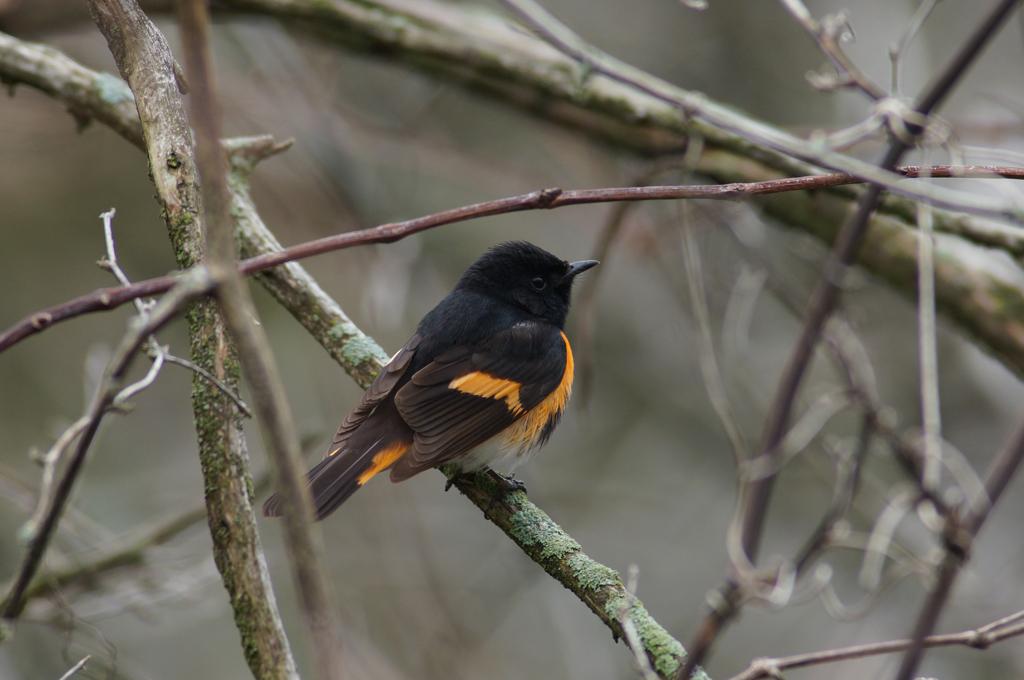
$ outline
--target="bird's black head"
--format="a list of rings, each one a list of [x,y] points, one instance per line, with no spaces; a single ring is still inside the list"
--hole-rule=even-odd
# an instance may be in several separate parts
[[[516,241],[499,244],[490,249],[468,268],[459,281],[457,288],[479,292],[501,300],[562,328],[568,311],[572,284],[576,275],[598,264],[595,260],[568,262],[528,242]]]

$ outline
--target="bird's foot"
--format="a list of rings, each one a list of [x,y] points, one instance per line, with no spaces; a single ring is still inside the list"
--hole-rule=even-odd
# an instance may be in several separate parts
[[[485,516],[489,518],[494,507],[499,503],[503,501],[511,494],[515,492],[521,492],[526,493],[526,486],[524,482],[514,477],[514,475],[505,475],[495,472],[495,476],[500,481],[495,493],[492,496],[484,512]]]
[[[504,485],[504,496],[517,491],[520,491],[526,494],[527,490],[525,483],[521,480],[517,478],[512,474],[506,476],[496,472],[497,477],[501,479]]]

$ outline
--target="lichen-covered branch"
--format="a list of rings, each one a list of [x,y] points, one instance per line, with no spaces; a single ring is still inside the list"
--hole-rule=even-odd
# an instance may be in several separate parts
[[[256,278],[272,296],[296,318],[361,387],[367,388],[388,359],[388,355],[375,343],[366,337],[338,305],[299,263],[290,262],[256,274]],[[290,143],[278,144],[271,136],[226,140],[232,170],[229,176],[232,198],[231,208],[241,255],[246,258],[279,251],[283,248],[261,219],[249,194],[249,176],[256,163],[289,147]]]
[[[65,103],[79,125],[85,127],[93,118],[110,127],[123,137],[141,140],[142,130],[131,90],[122,79],[114,75],[86,68],[56,49],[40,44],[20,40],[0,32],[0,57],[4,65],[0,75],[0,81],[11,87],[20,83],[31,86]]]
[[[504,531],[523,551],[549,574],[572,592],[608,626],[617,640],[623,637],[621,624],[622,612],[627,611],[655,671],[662,678],[674,678],[687,654],[682,645],[667,632],[628,591],[616,571],[592,559],[575,540],[520,491],[509,492],[499,503],[493,500],[505,493],[506,484],[492,470],[470,476],[454,476],[454,485],[481,510],[488,519]],[[691,677],[697,680],[707,680],[707,675],[698,668]],[[456,471],[444,470],[450,478]]]
[[[256,678],[296,678],[297,672],[275,602],[252,510],[252,481],[240,419],[232,402],[205,379],[193,378],[192,400],[215,561],[230,598],[246,659]],[[180,101],[174,60],[163,36],[133,4],[119,0],[90,0],[90,11],[107,40],[121,73],[133,92],[157,196],[180,269],[192,267],[203,259],[203,238],[201,198],[193,157],[191,132]],[[207,299],[190,306],[187,316],[192,361],[237,391],[239,371],[236,355],[213,300]]]

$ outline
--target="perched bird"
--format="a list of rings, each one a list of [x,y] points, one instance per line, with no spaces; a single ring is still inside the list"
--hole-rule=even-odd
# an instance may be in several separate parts
[[[395,354],[338,429],[324,459],[307,473],[317,520],[327,516],[378,473],[389,469],[391,482],[401,482],[425,470],[455,461],[465,473],[511,456],[512,468],[549,438],[565,408],[573,381],[573,354],[563,328],[569,308],[571,288],[576,275],[599,264],[593,260],[567,262],[528,242],[507,242],[491,248],[466,270],[451,293],[423,318],[411,339]],[[277,493],[262,506],[266,516],[280,516],[283,507]],[[477,447],[500,434],[503,448]]]

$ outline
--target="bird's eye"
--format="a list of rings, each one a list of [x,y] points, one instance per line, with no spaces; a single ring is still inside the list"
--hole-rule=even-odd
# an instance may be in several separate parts
[[[537,291],[541,291],[545,289],[547,284],[546,280],[542,277],[538,276],[532,279],[531,282],[532,287]]]

